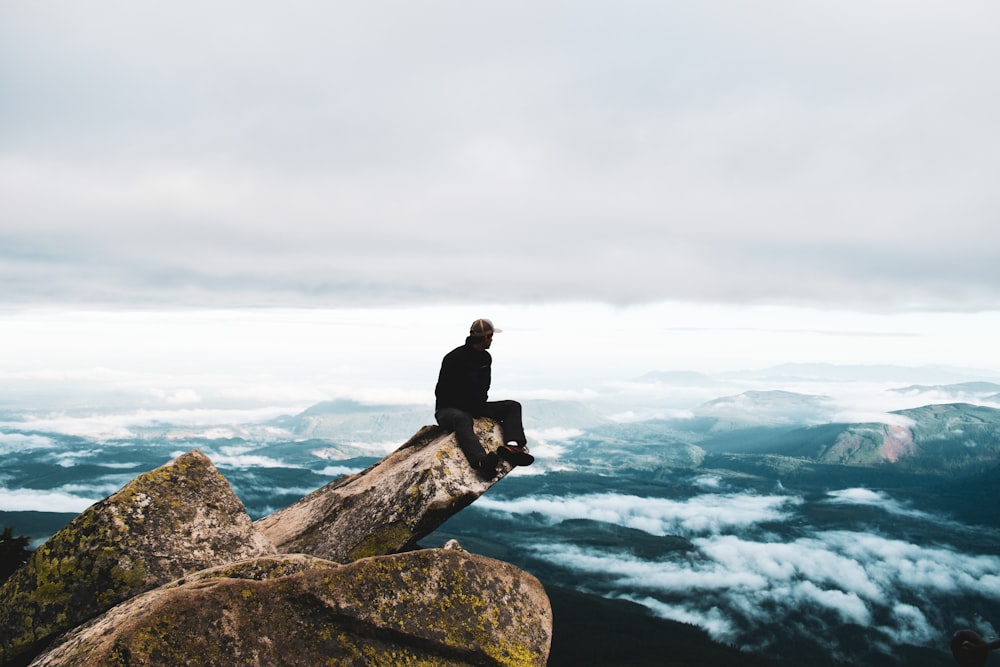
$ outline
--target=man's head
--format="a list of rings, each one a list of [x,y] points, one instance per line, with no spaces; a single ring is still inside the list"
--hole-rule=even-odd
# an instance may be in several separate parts
[[[469,341],[472,345],[480,349],[489,349],[491,344],[493,335],[503,330],[495,328],[491,320],[487,319],[476,319],[470,327]]]
[[[499,333],[503,330],[495,328],[491,320],[487,319],[477,319],[472,324],[470,328],[470,335],[475,336],[483,336],[496,333]]]

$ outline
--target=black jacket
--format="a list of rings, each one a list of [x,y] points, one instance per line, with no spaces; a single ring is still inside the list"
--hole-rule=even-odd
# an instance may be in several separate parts
[[[467,338],[466,344],[451,351],[443,358],[435,391],[436,399],[436,411],[445,408],[456,408],[470,413],[475,416],[481,415],[486,402],[491,382],[491,370],[492,358],[488,351],[474,349]]]

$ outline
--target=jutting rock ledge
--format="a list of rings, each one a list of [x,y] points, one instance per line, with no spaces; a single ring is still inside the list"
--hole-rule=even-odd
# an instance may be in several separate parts
[[[229,485],[208,458],[196,449],[136,479],[111,496],[89,508],[43,545],[0,589],[0,665],[180,665],[546,665],[551,644],[553,611],[538,579],[510,564],[451,548],[412,550],[418,541],[477,498],[510,470],[503,466],[495,480],[480,480],[467,464],[452,435],[427,426],[396,451],[363,472],[337,480],[284,509],[253,523]],[[498,428],[487,419],[476,423],[486,446],[500,445]]]
[[[446,519],[470,504],[497,480],[484,481],[476,475],[452,436],[435,426],[426,426],[386,458],[362,472],[336,480],[288,507],[257,521],[255,527],[283,553],[307,553],[343,563],[367,556],[393,553],[407,549],[441,525]],[[488,418],[476,421],[476,431],[482,442],[493,448],[502,443],[499,429]],[[504,462],[500,470],[500,477],[510,471],[510,466]]]

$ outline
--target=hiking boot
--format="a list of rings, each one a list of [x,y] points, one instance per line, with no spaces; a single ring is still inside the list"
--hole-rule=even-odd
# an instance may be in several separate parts
[[[533,456],[529,454],[525,446],[521,445],[508,444],[504,444],[497,447],[497,452],[503,459],[516,466],[527,466],[532,464],[535,460]]]
[[[481,478],[489,480],[495,476],[499,459],[498,455],[494,452],[490,452],[481,456],[473,467]]]

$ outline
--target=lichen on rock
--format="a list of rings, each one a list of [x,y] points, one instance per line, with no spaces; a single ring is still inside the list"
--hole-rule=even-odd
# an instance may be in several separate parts
[[[321,665],[463,665],[544,666],[551,645],[552,611],[539,580],[512,565],[464,552],[456,543],[445,549],[407,551],[420,539],[477,498],[511,469],[504,463],[492,481],[477,477],[449,432],[427,426],[387,458],[356,475],[338,480],[253,525],[228,483],[197,449],[132,481],[115,494],[88,509],[50,539],[0,590],[0,664],[14,663],[53,667],[77,665]],[[489,448],[501,444],[499,427],[490,420],[477,420],[477,432]]]
[[[284,553],[306,553],[344,563],[370,556],[396,553],[410,548],[456,513],[470,504],[511,469],[509,464],[501,462],[496,477],[487,481],[477,476],[459,447],[453,433],[436,426],[426,426],[386,458],[362,472],[333,481],[297,502],[257,521],[255,526]],[[494,449],[503,442],[500,427],[492,419],[475,419],[475,430],[486,448]]]
[[[0,587],[0,663],[7,663],[21,655],[33,653],[56,634],[69,629],[124,600],[186,574],[217,565],[276,552],[273,546],[253,528],[252,522],[227,481],[205,455],[195,449],[158,468],[135,478],[118,492],[87,509],[35,551],[31,558]]]
[[[265,558],[267,565],[242,564],[236,571],[269,571],[284,558],[298,559],[290,568],[303,570],[262,580],[219,576],[224,568],[216,568],[212,576],[198,576],[181,584],[162,587],[129,601],[74,632],[33,663],[36,667],[65,667],[120,663],[137,666],[268,664],[297,665],[454,665],[543,666],[547,662],[552,630],[552,612],[539,580],[507,563],[454,550],[432,549],[361,560],[343,566],[290,556]]]

